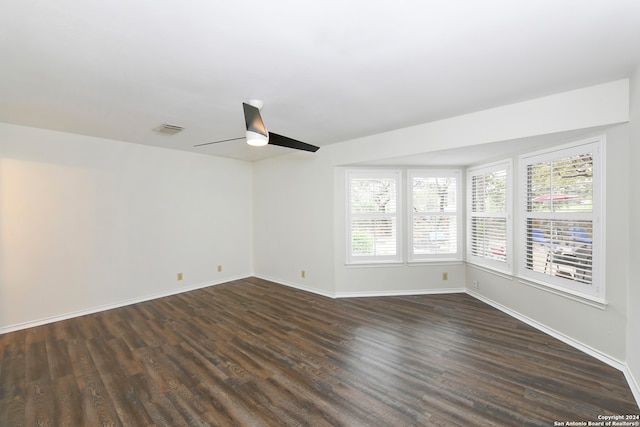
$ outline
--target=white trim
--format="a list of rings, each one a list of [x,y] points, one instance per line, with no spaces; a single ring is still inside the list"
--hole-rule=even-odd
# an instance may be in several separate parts
[[[485,171],[500,170],[504,164],[508,164],[508,166],[512,168],[513,160],[512,156],[504,159],[495,161],[488,163],[483,163],[475,164],[466,168],[467,173],[471,173],[473,174],[481,171]]]
[[[633,376],[633,375],[628,367],[629,366],[625,366],[623,370],[625,377],[635,399],[638,406],[640,407],[640,386],[638,382]]]
[[[523,322],[534,328],[559,340],[575,348],[622,372],[625,377],[638,406],[640,406],[640,386],[625,363],[566,335],[500,304],[470,289],[449,288],[393,291],[375,291],[341,292],[332,293],[281,281],[261,275],[254,275],[259,278],[295,288],[335,299],[346,298],[379,297],[418,295],[465,293],[501,311],[506,314]],[[501,275],[501,273],[478,266],[473,264],[473,267],[495,274]]]
[[[411,261],[406,264],[409,267],[444,266],[457,265],[461,265],[465,263],[465,260],[453,259],[435,259],[433,260],[427,260]]]
[[[307,286],[300,285],[300,284],[287,281],[264,275],[254,274],[254,277],[269,281],[303,291],[334,299],[347,298],[374,297],[383,297],[402,296],[419,295],[444,294],[465,293],[465,288],[447,288],[427,289],[405,290],[370,291],[342,292],[338,292],[334,293]]]
[[[403,171],[400,169],[366,169],[352,168],[345,170],[345,195],[346,217],[346,237],[345,241],[346,247],[346,264],[357,264],[362,263],[366,264],[377,263],[402,263],[404,258],[403,249],[403,200],[402,191]],[[396,247],[396,251],[395,255],[353,255],[352,246],[352,224],[353,216],[360,216],[352,213],[351,204],[351,179],[354,177],[366,179],[386,178],[395,180],[396,199],[395,202],[396,210],[394,214],[386,214],[378,213],[378,215],[391,217],[395,219]],[[373,216],[374,213],[360,214],[364,217]]]
[[[402,267],[406,264],[402,262],[390,262],[380,261],[378,262],[361,262],[345,264],[345,268],[373,268],[386,267],[390,268],[397,267]]]
[[[559,155],[569,156],[572,155],[580,154],[584,151],[584,147],[587,147],[594,143],[600,142],[606,140],[606,134],[595,136],[559,145],[556,145],[531,152],[526,153],[519,156],[522,159],[534,158],[541,157],[543,161],[546,160],[551,160],[555,158]]]
[[[125,300],[114,303],[91,307],[87,309],[79,310],[26,322],[15,324],[0,328],[0,335],[7,333],[43,325],[59,321],[67,320],[73,318],[97,313],[153,300],[183,293],[234,281],[251,277],[251,275],[241,275],[234,277],[228,277],[218,281],[203,283],[159,293]]]
[[[406,241],[407,249],[407,262],[449,261],[464,261],[464,256],[463,246],[464,220],[463,213],[464,209],[463,202],[463,169],[459,168],[449,169],[419,168],[407,169],[406,185],[407,237]],[[455,218],[456,222],[456,252],[444,254],[414,254],[413,231],[413,220],[415,215],[431,215],[450,216]],[[456,209],[452,212],[419,212],[417,213],[413,211],[413,178],[455,178],[456,198]]]
[[[400,263],[397,262],[393,263],[385,263],[381,262],[377,263],[363,263],[345,264],[345,268],[367,268],[371,267],[374,268],[387,267],[391,268],[396,267],[416,267],[435,266],[439,266],[460,265],[465,263],[465,261],[456,259],[436,259],[432,260],[409,261]]]
[[[253,277],[273,282],[282,285],[308,292],[322,296],[334,299],[336,298],[335,293],[308,286],[306,286],[276,278],[265,275],[258,274],[254,274]]]
[[[490,269],[501,271],[507,271],[509,275],[513,273],[514,258],[513,213],[513,202],[514,198],[513,193],[514,182],[513,165],[513,158],[506,159],[486,164],[478,165],[466,169],[466,204],[465,208],[466,216],[466,260],[476,265],[480,265]],[[494,260],[479,257],[472,255],[472,224],[473,218],[482,218],[500,218],[504,217],[506,222],[506,242],[505,246],[506,254],[506,259],[504,263]],[[506,208],[504,213],[494,212],[481,212],[473,213],[473,200],[472,181],[474,176],[484,175],[488,173],[501,171],[506,170],[505,200]]]
[[[602,310],[606,309],[608,305],[608,301],[595,298],[590,295],[580,294],[576,292],[570,291],[565,288],[555,286],[546,282],[541,282],[527,277],[519,276],[515,276],[507,272],[494,269],[468,261],[466,261],[467,266],[508,280],[513,282],[517,280],[520,283],[531,287],[576,301]]]
[[[465,293],[501,311],[506,314],[523,322],[536,329],[561,341],[575,348],[624,373],[630,388],[636,400],[640,404],[640,388],[625,363],[547,326],[502,305],[474,291],[467,288],[450,288],[407,290],[380,291],[337,292],[332,294],[324,291],[281,281],[261,275],[254,275],[257,277],[287,286],[336,299],[343,298],[380,297],[420,295]]]
[[[557,295],[582,303],[604,310],[609,304],[604,300],[592,297],[591,295],[583,294],[545,282],[538,281],[530,278],[529,277],[517,276],[519,283],[526,285]]]
[[[385,297],[402,296],[421,295],[444,294],[465,293],[465,288],[442,288],[438,289],[428,289],[406,290],[380,291],[368,291],[346,292],[337,292],[335,298],[350,298],[373,297]]]
[[[475,298],[533,327],[538,330],[547,334],[595,358],[608,365],[624,372],[627,365],[623,362],[566,335],[539,322],[521,314],[474,291],[467,288],[466,293]]]
[[[604,279],[605,275],[604,269],[606,264],[604,248],[606,242],[604,232],[606,206],[604,197],[606,184],[604,172],[606,147],[606,135],[601,135],[525,154],[519,156],[519,191],[518,210],[519,220],[517,226],[519,255],[517,275],[526,284],[532,282],[534,286],[541,288],[545,286],[549,287],[550,292],[560,295],[574,295],[577,301],[590,300],[601,306],[605,305],[606,292]],[[530,218],[542,218],[558,221],[587,220],[591,221],[593,242],[592,251],[592,284],[582,284],[576,281],[531,270],[527,268],[527,223]],[[527,166],[536,162],[551,161],[558,158],[576,155],[592,150],[593,160],[592,197],[593,207],[591,212],[529,212],[527,206],[528,201],[527,197],[528,191],[526,175],[527,171]]]
[[[533,327],[538,330],[551,336],[621,371],[624,375],[636,401],[640,407],[640,386],[626,364],[599,351],[502,305],[472,290],[463,288],[448,288],[392,291],[377,291],[343,292],[333,293],[322,290],[293,283],[254,273],[254,274],[226,278],[219,281],[191,286],[172,291],[121,301],[117,303],[104,305],[23,323],[8,326],[0,329],[0,335],[7,333],[81,316],[118,308],[195,290],[248,278],[254,277],[333,299],[342,298],[378,297],[443,294],[465,293]]]
[[[566,335],[504,306],[470,289],[466,289],[466,293],[475,298],[503,312],[508,315],[517,319],[540,331],[549,335],[581,351],[622,372],[637,404],[640,406],[640,384],[634,377],[627,364]]]
[[[494,275],[508,280],[513,281],[515,278],[512,273],[504,270],[495,269],[482,264],[478,264],[472,261],[466,261],[467,266],[484,272],[489,273]]]

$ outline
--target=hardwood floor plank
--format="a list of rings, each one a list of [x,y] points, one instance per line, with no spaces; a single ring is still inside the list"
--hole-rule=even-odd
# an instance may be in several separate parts
[[[144,407],[156,426],[179,427],[188,425],[179,413],[164,393],[158,389],[157,385],[150,376],[143,374],[137,374],[129,378],[132,388],[135,394]]]
[[[67,349],[66,341],[57,338],[53,336],[47,338],[45,345],[46,349],[48,369],[48,374],[53,382],[58,379],[72,374],[73,368]]]
[[[55,415],[55,406],[53,398],[53,391],[50,378],[50,370],[46,348],[46,342],[42,341],[27,340],[31,343],[26,344],[25,371],[26,392],[25,407],[25,421],[26,425],[48,426],[52,425]],[[45,338],[41,336],[38,338]]]
[[[194,349],[181,345],[179,350],[183,356],[180,362],[184,364],[184,368],[198,377],[198,381],[196,386],[196,390],[204,405],[208,406],[211,412],[215,414],[216,425],[244,425],[248,426],[257,425],[258,421],[251,413],[248,408],[241,405],[234,393],[232,387],[229,387],[227,381],[228,377],[215,366],[208,361],[203,361],[201,355]]]
[[[81,395],[81,405],[84,425],[121,426],[122,424],[116,412],[113,404],[95,366],[89,350],[88,350],[86,341],[74,340],[70,344],[68,350],[73,365],[76,378]],[[86,319],[83,323],[90,323],[90,320]],[[85,334],[91,327],[85,328]]]
[[[137,373],[138,369],[126,369],[133,364],[125,357],[130,354],[122,341],[114,338],[107,341],[97,339],[88,341],[88,349],[97,371],[116,412],[124,425],[147,425],[152,424],[152,420],[141,403],[130,380],[130,376]]]
[[[332,300],[253,277],[0,336],[0,425],[111,426],[413,426],[461,426],[480,425],[547,426],[556,421],[596,420],[598,415],[638,414],[639,410],[622,373],[569,346],[465,294],[432,295]]]
[[[2,425],[11,426],[25,426],[25,403],[27,391],[26,378],[25,343],[26,333],[22,331],[18,331],[15,335],[15,340],[11,341],[7,340],[4,344],[2,351],[2,368],[0,372],[0,408],[4,411],[0,415],[0,420],[4,420]]]
[[[30,382],[26,392],[27,396],[25,402],[25,424],[31,426],[53,426],[55,418],[55,402],[53,398],[53,390],[49,379],[47,378]]]
[[[70,375],[57,378],[52,383],[52,388],[53,396],[51,399],[55,405],[55,413],[53,426],[79,426],[83,425],[83,411],[79,410],[82,406],[82,395],[76,379],[74,375]]]

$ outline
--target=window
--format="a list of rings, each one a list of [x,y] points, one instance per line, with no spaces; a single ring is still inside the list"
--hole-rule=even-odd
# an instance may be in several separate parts
[[[460,218],[460,171],[442,170],[414,170],[409,172],[409,235],[410,261],[418,261],[440,259],[461,260],[461,246],[460,241],[462,224]]]
[[[512,269],[512,255],[511,182],[511,160],[490,165],[482,166],[468,170],[467,175],[467,210],[468,214],[467,245],[467,261],[510,273]]]
[[[522,190],[521,219],[522,257],[520,271],[522,275],[570,292],[600,299],[604,299],[604,288],[600,271],[603,265],[601,223],[601,212],[602,208],[601,191],[603,178],[602,167],[602,154],[604,141],[602,137],[544,151],[521,157],[520,168]]]
[[[401,232],[400,213],[400,171],[347,171],[348,223],[348,234],[347,263],[402,262],[400,239]]]

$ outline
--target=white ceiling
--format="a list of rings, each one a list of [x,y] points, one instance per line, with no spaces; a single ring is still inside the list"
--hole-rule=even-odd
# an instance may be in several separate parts
[[[288,153],[288,149],[270,146],[257,148],[235,141],[193,148],[199,143],[244,136],[241,101],[264,100],[263,118],[269,130],[319,146],[627,77],[640,61],[640,0],[487,0],[395,1],[329,0],[310,2],[287,0],[238,0],[232,1],[176,0],[24,0],[4,3],[0,17],[0,121],[144,144],[250,160]],[[151,129],[163,123],[185,126],[186,130],[175,136],[156,135]]]

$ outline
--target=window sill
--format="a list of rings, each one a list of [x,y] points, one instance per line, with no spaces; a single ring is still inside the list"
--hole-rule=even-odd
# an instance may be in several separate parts
[[[404,266],[404,262],[360,262],[356,263],[346,263],[345,266],[347,268],[387,268],[400,267]]]
[[[345,268],[371,268],[390,267],[388,268],[397,267],[422,267],[435,266],[458,265],[463,264],[464,260],[454,260],[443,259],[439,260],[428,261],[424,260],[403,262],[369,262],[349,263],[345,263]]]
[[[606,300],[589,295],[573,291],[550,284],[519,275],[517,276],[519,283],[529,286],[557,295],[594,307],[603,310],[607,308],[608,304]]]
[[[433,260],[417,260],[407,261],[407,265],[411,267],[433,266],[444,265],[456,265],[461,264],[465,261],[458,259],[435,259]]]

